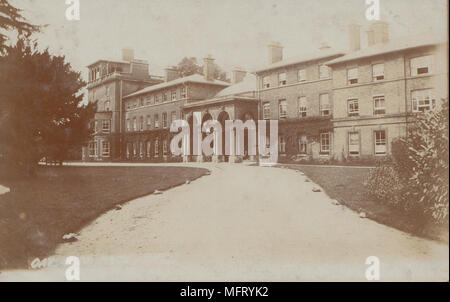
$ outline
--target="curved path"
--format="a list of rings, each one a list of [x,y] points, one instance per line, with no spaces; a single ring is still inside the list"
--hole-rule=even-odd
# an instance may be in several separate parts
[[[193,182],[167,191],[160,195],[151,195],[131,201],[121,209],[108,212],[82,231],[77,242],[60,245],[55,254],[61,256],[75,255],[81,258],[81,281],[107,280],[112,281],[340,281],[365,281],[366,257],[375,256],[380,259],[380,281],[449,281],[449,246],[444,244],[415,237],[369,220],[359,218],[358,214],[342,206],[335,206],[325,193],[311,191],[315,184],[305,181],[306,176],[290,169],[256,167],[239,164],[189,164],[209,168],[212,173]],[[64,265],[59,267],[47,269],[32,273],[11,272],[10,278],[24,278],[44,280],[64,280]]]

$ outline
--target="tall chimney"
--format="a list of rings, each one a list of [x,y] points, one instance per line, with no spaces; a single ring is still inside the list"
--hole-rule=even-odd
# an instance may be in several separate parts
[[[129,49],[126,48],[122,49],[122,59],[123,61],[132,62],[130,61],[134,60],[134,51],[133,49]]]
[[[360,42],[360,25],[356,24],[350,24],[349,29],[349,34],[350,50],[352,51],[356,51],[360,50],[361,47]]]
[[[211,55],[209,55],[202,60],[204,60],[203,71],[204,76],[206,81],[212,81],[214,80],[215,68],[214,60]]]
[[[278,42],[273,42],[268,45],[268,54],[269,64],[272,64],[280,61],[283,60],[283,49],[282,45]]]
[[[239,67],[234,67],[232,71],[232,83],[234,84],[238,84],[236,83],[242,82],[247,73],[244,69]]]
[[[368,31],[367,32],[368,42],[368,46],[385,43],[389,41],[389,26],[387,22],[381,21],[377,21],[373,23],[372,23]]]
[[[173,67],[168,67],[164,69],[165,72],[164,81],[167,82],[177,79],[179,75],[177,69]]]

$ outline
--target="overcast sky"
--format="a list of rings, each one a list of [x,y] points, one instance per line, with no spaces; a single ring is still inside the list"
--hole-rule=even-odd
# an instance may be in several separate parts
[[[366,5],[364,0],[159,0],[80,0],[81,10],[81,21],[67,21],[65,17],[66,4],[64,0],[9,0],[12,4],[25,10],[24,15],[34,24],[50,24],[37,37],[41,47],[49,47],[52,54],[64,54],[75,70],[82,71],[85,79],[87,75],[86,65],[102,58],[121,59],[121,49],[125,47],[134,48],[136,59],[145,59],[149,61],[151,74],[162,75],[163,68],[169,65],[176,65],[184,56],[194,56],[200,59],[210,53],[224,70],[230,71],[235,65],[250,69],[266,64],[267,58],[266,45],[271,41],[280,41],[284,47],[285,58],[315,51],[323,42],[340,49],[348,49],[348,25],[354,21],[362,26],[363,37],[369,23],[365,18]],[[381,0],[381,19],[390,22],[390,39],[432,30],[438,34],[447,33],[447,0]]]

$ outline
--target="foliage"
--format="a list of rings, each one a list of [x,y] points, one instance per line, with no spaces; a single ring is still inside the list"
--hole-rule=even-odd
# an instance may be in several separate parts
[[[200,64],[199,66],[197,59],[194,57],[185,57],[180,61],[176,67],[176,71],[177,70],[180,77],[184,77],[195,74],[203,74],[203,68]],[[226,74],[216,63],[215,65],[215,71],[214,78],[220,80],[224,81],[228,81]]]
[[[402,201],[402,193],[404,189],[404,186],[402,182],[396,169],[391,165],[379,164],[376,168],[371,170],[368,177],[366,184],[367,188],[371,195],[373,197],[377,200],[382,201],[388,204],[395,205],[399,205]]]
[[[92,118],[95,111],[96,104],[81,105],[84,96],[79,91],[86,85],[79,73],[72,70],[70,64],[65,62],[64,56],[53,56],[46,50],[39,53],[36,43],[32,44],[28,40],[20,39],[16,45],[8,49],[6,55],[0,57],[0,67],[2,71],[0,75],[0,153],[6,162],[11,165],[29,170],[43,157],[50,157],[61,160],[69,149],[81,144],[89,137],[88,121]]]
[[[433,110],[419,115],[416,119],[414,127],[411,128],[407,140],[407,144],[409,148],[408,157],[411,161],[411,166],[410,189],[407,195],[410,203],[417,203],[411,206],[418,206],[423,209],[425,214],[438,222],[443,222],[448,218],[449,206],[449,122],[448,101],[443,101],[443,107],[439,110]]]
[[[4,54],[8,46],[5,45],[8,38],[5,32],[6,31],[16,30],[19,37],[29,36],[31,33],[39,31],[39,27],[28,23],[21,14],[21,10],[12,6],[7,0],[0,0],[0,30],[3,30],[4,33],[0,32],[0,54]]]
[[[424,221],[433,221],[437,223],[444,223],[448,221],[449,207],[449,125],[448,100],[443,100],[441,108],[421,113],[414,117],[413,123],[408,126],[407,137],[393,141],[392,148],[393,163],[386,163],[381,165],[370,174],[367,184],[370,194],[381,201],[392,200],[404,210],[415,215],[416,219],[424,219]]]

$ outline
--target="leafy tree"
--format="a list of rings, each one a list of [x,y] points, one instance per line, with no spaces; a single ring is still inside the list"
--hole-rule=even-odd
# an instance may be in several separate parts
[[[197,59],[194,57],[185,57],[180,61],[176,67],[177,70],[180,77],[184,77],[195,74],[203,74],[203,66],[199,65]],[[220,80],[225,81],[229,81],[227,78],[226,74],[216,63],[215,66],[215,71],[214,78]]]
[[[48,51],[38,52],[36,43],[32,44],[27,40],[19,39],[16,45],[9,48],[4,56],[0,56],[0,120],[0,153],[8,167],[23,169],[31,173],[33,168],[42,157],[49,157],[62,160],[69,149],[79,145],[89,138],[90,132],[88,125],[96,109],[96,103],[82,105],[83,95],[79,92],[86,84],[81,78],[80,73],[73,71],[69,63],[65,62],[65,56],[52,56]]]
[[[27,36],[34,32],[39,31],[39,27],[28,23],[21,14],[21,10],[14,7],[8,3],[8,0],[0,0],[0,28],[3,32],[7,31],[16,30],[19,36]],[[0,31],[0,54],[4,54],[6,49],[7,48],[5,44],[8,38],[5,34]]]
[[[185,57],[178,63],[177,68],[176,68],[178,72],[180,77],[184,77],[189,76],[195,74],[202,74],[202,67],[197,63],[197,59],[194,57]]]

